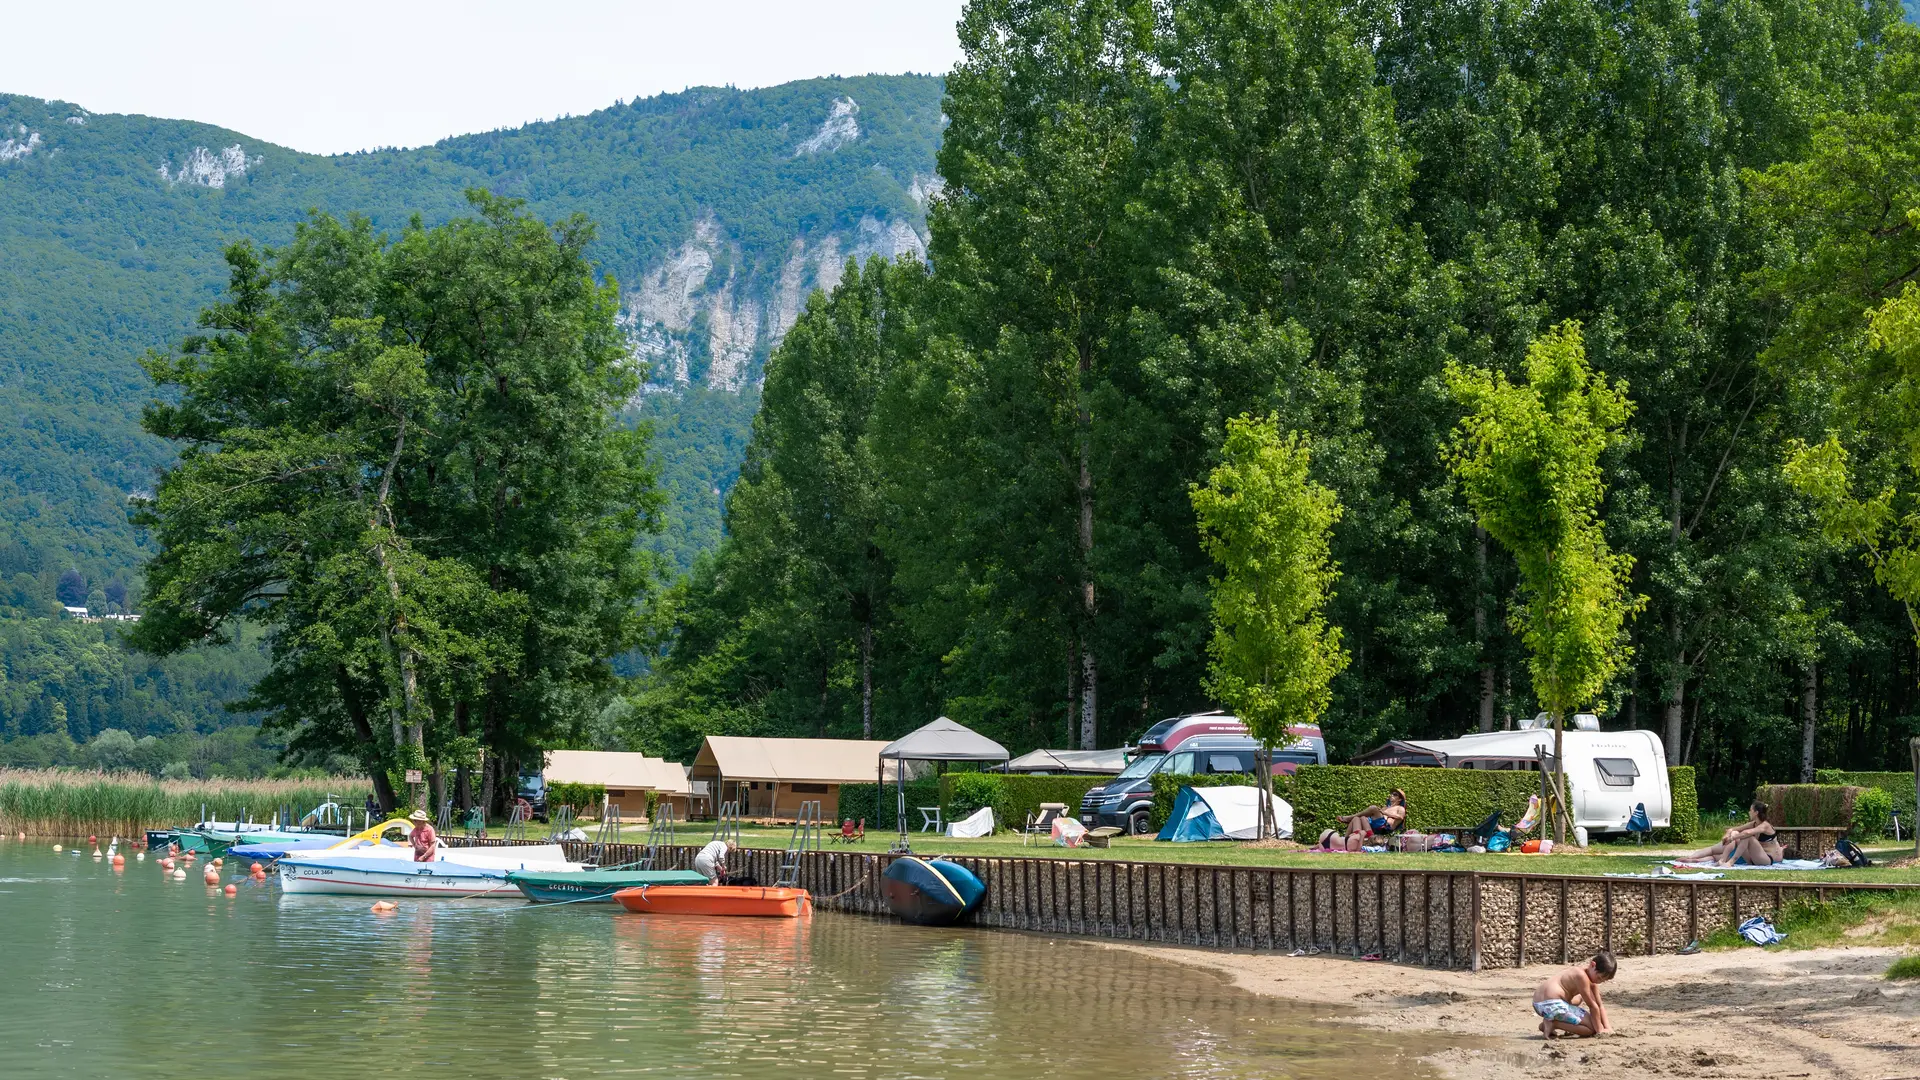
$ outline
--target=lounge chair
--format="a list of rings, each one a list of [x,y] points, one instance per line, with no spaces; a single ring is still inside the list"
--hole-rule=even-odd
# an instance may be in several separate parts
[[[860,819],[857,823],[852,819],[844,819],[842,825],[840,834],[833,839],[837,842],[849,844],[854,844],[864,839],[864,819]]]
[[[1050,838],[1054,821],[1068,811],[1067,803],[1041,803],[1037,813],[1029,813],[1022,828],[1023,846],[1030,844],[1032,838],[1036,835]]]

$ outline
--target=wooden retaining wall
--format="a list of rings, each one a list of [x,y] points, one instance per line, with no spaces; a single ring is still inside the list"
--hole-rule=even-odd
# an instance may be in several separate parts
[[[973,922],[988,927],[1219,948],[1371,954],[1417,966],[1476,969],[1571,961],[1604,948],[1625,956],[1677,952],[1688,943],[1760,913],[1773,917],[1793,902],[1822,902],[1843,892],[1898,890],[1896,885],[1737,880],[1683,881],[1473,871],[1221,866],[1076,858],[941,856],[979,875],[988,890]],[[798,881],[821,909],[890,917],[879,883],[893,855],[827,850],[804,852]],[[768,885],[777,879],[784,852],[776,849],[741,849],[730,868]],[[689,869],[699,846],[662,847],[656,869]],[[605,865],[644,858],[645,845],[607,845]],[[508,841],[448,838],[451,845],[502,845]],[[584,859],[593,845],[569,841],[569,856]]]

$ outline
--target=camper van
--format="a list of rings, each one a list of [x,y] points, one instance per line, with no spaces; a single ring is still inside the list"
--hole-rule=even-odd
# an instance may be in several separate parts
[[[1136,835],[1148,833],[1154,774],[1193,775],[1254,772],[1259,744],[1237,718],[1224,712],[1207,712],[1171,718],[1153,725],[1142,737],[1125,769],[1114,779],[1087,792],[1080,807],[1080,820],[1089,826],[1116,826]],[[1318,726],[1289,727],[1290,743],[1273,749],[1274,771],[1289,774],[1301,764],[1325,764],[1325,741]]]
[[[1650,823],[1657,828],[1671,825],[1672,800],[1662,742],[1654,731],[1566,730],[1563,737],[1569,808],[1574,824],[1593,834],[1623,831],[1636,805],[1644,803]],[[1554,732],[1536,727],[1528,730],[1491,732],[1441,740],[1396,740],[1352,759],[1355,765],[1496,769],[1537,769],[1542,755],[1552,756]]]

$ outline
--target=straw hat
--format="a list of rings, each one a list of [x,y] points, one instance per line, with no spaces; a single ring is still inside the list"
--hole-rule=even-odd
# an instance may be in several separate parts
[[[428,814],[423,810],[416,810],[410,815],[409,820],[422,823],[427,823],[431,820]]]

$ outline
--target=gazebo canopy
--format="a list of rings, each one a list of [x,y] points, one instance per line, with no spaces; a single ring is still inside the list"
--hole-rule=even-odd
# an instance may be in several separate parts
[[[998,743],[944,716],[907,735],[888,743],[879,753],[880,758],[886,760],[971,761],[1004,761],[1010,758],[1009,752]]]

